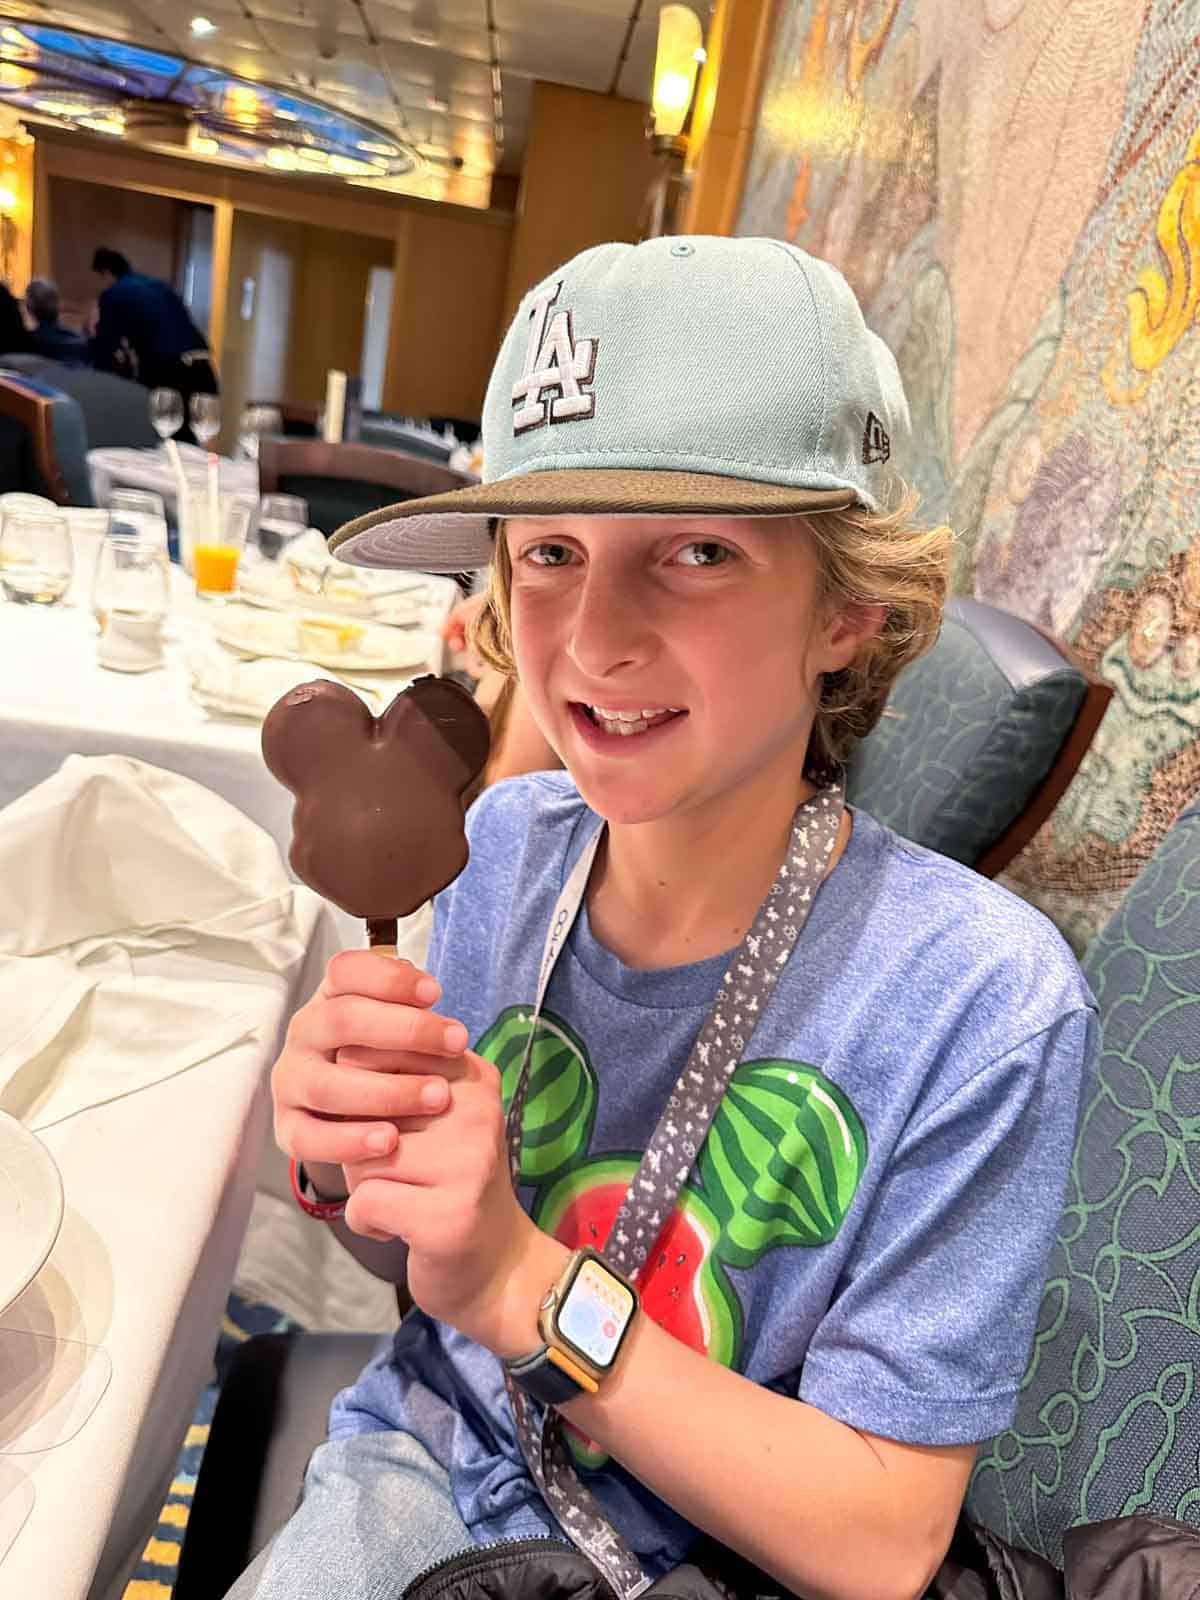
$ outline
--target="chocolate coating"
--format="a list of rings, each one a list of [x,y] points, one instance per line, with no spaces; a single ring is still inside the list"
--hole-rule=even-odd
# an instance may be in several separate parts
[[[357,694],[341,684],[320,680],[297,686],[275,704],[262,725],[262,752],[269,770],[296,797],[290,863],[302,882],[350,914],[373,921],[409,915],[457,876],[468,860],[462,796],[486,763],[489,745],[488,720],[469,693],[451,681],[427,676],[407,687],[377,719]]]

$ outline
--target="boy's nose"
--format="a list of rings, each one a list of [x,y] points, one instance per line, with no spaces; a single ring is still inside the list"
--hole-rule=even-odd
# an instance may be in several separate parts
[[[644,608],[616,574],[608,575],[593,568],[577,592],[566,645],[568,655],[580,671],[596,681],[624,667],[639,665],[646,660],[651,648],[653,635]]]

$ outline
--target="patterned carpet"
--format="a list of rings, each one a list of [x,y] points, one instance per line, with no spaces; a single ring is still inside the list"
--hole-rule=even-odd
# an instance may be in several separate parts
[[[124,1592],[123,1600],[170,1600],[181,1546],[197,1477],[218,1395],[229,1361],[237,1346],[256,1333],[291,1331],[301,1325],[271,1306],[250,1303],[230,1294],[214,1359],[214,1379],[202,1392],[177,1463],[175,1475],[156,1527]]]

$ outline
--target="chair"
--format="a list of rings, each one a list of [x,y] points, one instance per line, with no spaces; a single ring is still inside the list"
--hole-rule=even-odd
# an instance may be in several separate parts
[[[261,493],[296,493],[308,502],[310,523],[328,536],[343,524],[368,512],[405,499],[447,491],[475,481],[438,463],[417,459],[397,451],[358,443],[339,443],[265,435],[261,441],[259,459]]]
[[[1047,820],[1087,752],[1113,691],[1081,665],[1069,650],[1021,618],[981,602],[959,598],[948,603],[940,638],[931,650],[899,675],[886,715],[853,755],[847,774],[847,798],[904,836],[992,876],[1004,868]]]
[[[967,1515],[1000,1535],[1060,1564],[1062,1534],[1068,1527],[1142,1509],[1200,1525],[1200,1407],[1196,1403],[1196,1374],[1200,1369],[1200,967],[1200,801],[1182,814],[1088,953],[1083,967],[1099,1003],[1103,1051],[1081,1097],[1082,1113],[1064,1211],[1049,1267],[1036,1340],[1014,1426],[982,1449],[968,1493]],[[289,1334],[254,1337],[237,1352],[216,1408],[184,1542],[174,1600],[217,1598],[292,1512],[308,1457],[324,1437],[332,1395],[355,1380],[377,1344],[371,1335]]]
[[[976,1522],[1059,1565],[1063,1533],[1073,1525],[1139,1512],[1168,1516],[1200,1528],[1200,1407],[1196,1388],[1200,1362],[1200,890],[1200,802],[1193,802],[1175,823],[1086,955],[1083,968],[1101,1009],[1102,1052],[1082,1096],[1079,1129],[1064,1210],[1048,1268],[1034,1347],[1013,1426],[980,1451],[966,1507]]]
[[[455,443],[445,441],[428,425],[383,412],[364,412],[358,425],[357,442],[400,451],[412,457],[446,463],[455,447]]]
[[[69,395],[79,403],[85,423],[88,449],[107,447],[155,448],[161,443],[149,419],[148,389],[132,380],[84,366],[66,364],[43,357],[34,356],[21,359],[21,370]]]
[[[41,494],[61,505],[90,506],[94,505],[87,466],[87,435],[81,408],[72,397],[34,378],[0,368],[0,485],[5,490],[21,490]]]

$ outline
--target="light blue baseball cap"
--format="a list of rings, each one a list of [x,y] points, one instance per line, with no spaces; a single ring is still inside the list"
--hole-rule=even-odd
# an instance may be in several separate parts
[[[524,295],[492,370],[483,416],[483,482],[374,511],[340,528],[330,542],[341,560],[365,566],[451,572],[486,566],[491,560],[495,519],[513,516],[679,514],[737,516],[781,515],[890,504],[907,455],[910,416],[894,357],[868,327],[852,292],[836,267],[770,237],[666,236],[632,244],[609,243],[583,251]]]

